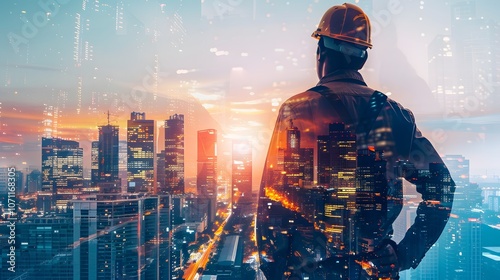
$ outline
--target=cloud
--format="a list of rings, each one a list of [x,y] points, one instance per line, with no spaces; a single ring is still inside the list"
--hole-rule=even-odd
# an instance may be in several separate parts
[[[215,94],[204,94],[196,92],[194,92],[190,94],[198,100],[201,101],[214,101],[221,100],[223,97],[219,95]]]

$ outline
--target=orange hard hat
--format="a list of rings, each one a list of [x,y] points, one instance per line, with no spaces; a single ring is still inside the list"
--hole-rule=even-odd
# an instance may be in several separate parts
[[[369,19],[362,9],[355,5],[348,3],[334,6],[327,10],[323,16],[319,24],[317,30],[316,29],[311,36],[318,39],[323,36],[343,41],[370,48],[372,47],[371,40],[371,27]]]

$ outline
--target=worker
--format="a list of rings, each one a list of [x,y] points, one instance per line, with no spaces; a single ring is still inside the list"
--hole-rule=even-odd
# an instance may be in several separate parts
[[[318,40],[316,68],[319,81],[316,86],[285,101],[280,108],[266,159],[259,196],[256,230],[260,269],[267,279],[399,279],[399,271],[416,268],[432,245],[437,241],[448,220],[451,210],[455,185],[448,170],[439,155],[417,127],[412,112],[382,93],[367,86],[359,72],[368,59],[368,49],[372,47],[369,17],[356,4],[335,5],[326,11],[312,37]],[[403,208],[403,180],[413,183],[421,196],[415,219],[400,242],[393,241],[393,224]]]

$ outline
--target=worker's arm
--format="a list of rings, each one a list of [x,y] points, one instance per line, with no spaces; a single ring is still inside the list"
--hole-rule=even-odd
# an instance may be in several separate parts
[[[444,229],[449,218],[452,206],[455,185],[446,166],[428,139],[426,139],[414,124],[414,118],[410,111],[405,110],[413,123],[413,135],[408,156],[408,163],[415,169],[412,171],[407,170],[404,175],[405,179],[416,185],[418,191],[422,196],[422,200],[419,204],[414,223],[407,231],[404,238],[397,246],[397,253],[400,270],[412,268],[416,268],[426,253],[438,239]]]

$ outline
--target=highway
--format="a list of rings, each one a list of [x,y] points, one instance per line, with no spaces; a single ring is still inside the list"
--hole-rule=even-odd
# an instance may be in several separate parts
[[[210,259],[210,254],[215,245],[217,247],[221,235],[224,227],[231,216],[232,215],[228,215],[228,217],[223,221],[219,227],[215,232],[214,237],[209,243],[205,251],[203,252],[201,257],[195,262],[190,265],[184,272],[183,279],[190,280],[196,280],[199,276],[197,272],[200,267],[205,268],[207,264]]]

